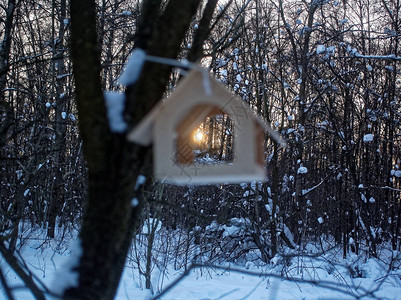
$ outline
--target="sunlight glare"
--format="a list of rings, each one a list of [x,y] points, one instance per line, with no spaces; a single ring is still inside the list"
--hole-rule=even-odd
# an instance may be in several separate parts
[[[197,141],[198,143],[202,142],[202,141],[204,138],[204,134],[200,131],[196,131],[194,135],[194,139],[196,143]]]

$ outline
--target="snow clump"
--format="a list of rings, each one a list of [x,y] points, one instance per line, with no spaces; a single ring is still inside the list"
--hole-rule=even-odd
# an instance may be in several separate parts
[[[308,173],[308,169],[305,167],[302,166],[298,168],[300,169],[297,170],[297,174],[304,174]]]
[[[118,80],[118,83],[122,85],[131,85],[135,83],[138,79],[145,61],[146,55],[145,51],[139,48],[135,48],[137,49],[134,49],[126,64],[124,69]]]
[[[401,177],[401,171],[399,170],[392,170],[391,172],[391,176],[392,175],[399,178]]]
[[[326,49],[324,45],[318,45],[316,49],[316,54],[320,54],[325,53]]]
[[[121,133],[127,129],[127,125],[123,117],[124,108],[125,102],[125,94],[120,92],[115,92],[108,91],[104,92],[104,96],[106,104],[108,120],[109,120],[109,125],[112,132]]]
[[[131,201],[131,206],[135,208],[136,207],[139,205],[139,202],[137,198],[133,198]]]
[[[366,134],[365,136],[364,134],[363,140],[365,143],[372,142],[373,140],[373,134]]]

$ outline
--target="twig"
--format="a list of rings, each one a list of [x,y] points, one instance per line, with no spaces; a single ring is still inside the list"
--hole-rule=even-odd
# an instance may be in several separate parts
[[[13,300],[15,299],[10,288],[7,283],[3,273],[0,267],[0,281],[2,284],[5,290],[7,296],[9,300]]]
[[[4,245],[4,243],[0,243],[0,252],[3,256],[5,260],[7,263],[20,278],[24,283],[26,286],[32,293],[36,299],[41,300],[45,300],[45,298],[44,294],[38,287],[35,283],[32,277],[28,275],[22,267],[21,267],[19,262],[10,251]]]
[[[167,292],[179,283],[182,279],[188,275],[189,275],[190,271],[194,268],[194,265],[190,265],[187,269],[188,270],[184,271],[182,275],[181,275],[175,280],[171,283],[163,290],[158,294],[154,296],[151,300],[155,300],[160,299],[160,297],[167,293]]]

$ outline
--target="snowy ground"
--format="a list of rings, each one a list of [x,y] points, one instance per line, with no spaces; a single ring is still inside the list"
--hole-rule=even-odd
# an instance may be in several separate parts
[[[283,259],[277,258],[274,265],[257,266],[252,263],[246,264],[246,268],[230,266],[236,270],[226,270],[227,265],[219,269],[195,268],[167,293],[162,296],[163,300],[172,299],[176,300],[183,299],[301,299],[354,299],[358,297],[362,299],[401,299],[401,271],[395,267],[395,271],[388,272],[388,267],[378,260],[357,257],[352,255],[345,260],[337,257],[341,254],[332,252],[318,258],[302,257],[295,257],[286,264]],[[71,252],[65,245],[58,245],[53,242],[44,244],[38,240],[30,240],[20,251],[30,269],[47,287],[52,288],[60,283],[65,277],[63,265],[70,260]],[[120,300],[131,299],[151,299],[155,296],[150,291],[143,289],[144,279],[139,277],[138,272],[133,266],[128,265],[125,270],[116,299]],[[11,286],[18,287],[15,291],[15,299],[33,299],[32,295],[23,286],[1,257],[0,264],[2,270]],[[167,276],[163,277],[163,288],[182,275],[182,271],[176,271],[168,267]],[[155,270],[152,274],[155,287],[161,285],[161,278]],[[301,280],[293,282],[283,279],[283,275]],[[1,285],[0,299],[6,299],[4,289]],[[344,265],[353,266],[355,276],[350,276],[350,269]],[[260,276],[261,273],[272,273],[272,276]],[[375,293],[361,297],[368,291]],[[302,282],[303,279],[320,283]],[[325,288],[320,285],[327,285],[333,288]],[[245,273],[239,272],[242,269]]]

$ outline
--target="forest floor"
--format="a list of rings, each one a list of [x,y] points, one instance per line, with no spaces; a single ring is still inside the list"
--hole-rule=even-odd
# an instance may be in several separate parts
[[[370,258],[364,256],[349,255],[346,259],[342,259],[342,253],[340,249],[332,249],[319,255],[289,256],[277,256],[268,264],[252,262],[241,266],[236,266],[232,264],[221,264],[214,268],[194,268],[165,294],[160,299],[166,300],[191,299],[219,299],[223,300],[242,299],[394,299],[401,299],[401,264],[398,259],[398,253],[382,249],[381,257],[397,256],[392,262],[393,268],[389,270],[389,260]],[[54,240],[45,242],[38,237],[28,239],[20,249],[19,253],[28,267],[38,280],[51,290],[55,290],[68,280],[65,267],[71,260],[71,248],[67,238],[58,243]],[[137,265],[132,261],[128,260],[118,291],[116,299],[120,300],[131,299],[153,299],[163,289],[182,275],[184,270],[175,270],[169,265],[162,273],[155,267],[152,272],[152,279],[153,291],[144,289],[145,281],[143,276],[139,276]],[[16,287],[14,293],[15,299],[35,299],[12,271],[1,257],[0,265],[10,287]],[[4,287],[0,285],[0,299],[7,299],[4,292]]]

